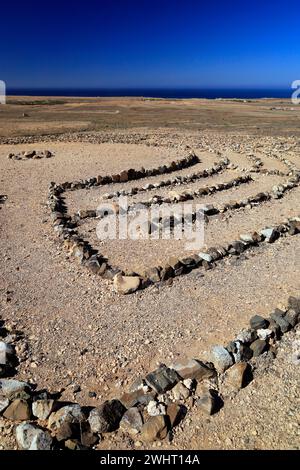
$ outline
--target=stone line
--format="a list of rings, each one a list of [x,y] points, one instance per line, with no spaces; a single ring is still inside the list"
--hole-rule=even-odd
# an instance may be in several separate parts
[[[20,160],[27,161],[25,160],[35,159],[52,158],[54,155],[51,151],[47,150],[39,151],[32,150],[28,151],[24,151],[17,154],[11,153],[7,154],[7,158],[11,160]]]
[[[131,196],[143,192],[151,191],[151,190],[163,187],[172,186],[178,186],[183,185],[197,181],[199,179],[209,177],[220,173],[225,170],[228,165],[230,161],[227,159],[223,159],[218,162],[215,162],[213,166],[190,175],[180,176],[180,175],[166,181],[161,181],[157,183],[149,183],[143,187],[137,188],[132,188],[128,190],[122,190],[105,194],[101,197],[104,199],[110,199],[115,197],[124,196]]]
[[[252,381],[257,358],[263,356],[270,360],[275,359],[282,337],[288,332],[298,329],[300,321],[300,298],[290,297],[284,310],[276,308],[267,319],[256,314],[250,318],[250,326],[241,330],[226,346],[216,345],[211,348],[209,362],[192,358],[169,365],[162,364],[143,378],[135,379],[128,391],[123,390],[118,398],[107,400],[95,407],[85,407],[75,403],[66,403],[59,400],[60,395],[50,393],[47,389],[40,390],[27,382],[9,378],[18,363],[15,345],[19,338],[13,331],[6,330],[6,335],[0,342],[0,350],[4,359],[1,364],[0,395],[0,414],[7,422],[18,423],[14,428],[18,448],[26,450],[82,450],[95,447],[103,438],[103,434],[120,430],[135,441],[135,447],[165,439],[194,407],[207,416],[217,413],[235,395]],[[299,361],[299,351],[295,351],[292,359],[296,365]]]
[[[132,169],[123,170],[119,173],[105,176],[101,175],[84,180],[82,180],[71,182],[65,182],[60,185],[63,190],[69,190],[69,191],[81,189],[88,189],[92,187],[101,186],[116,183],[124,183],[128,181],[133,181],[148,177],[172,173],[176,171],[196,165],[200,162],[199,158],[193,153],[186,157],[172,162],[167,165],[163,165],[150,169],[142,168],[138,170]]]

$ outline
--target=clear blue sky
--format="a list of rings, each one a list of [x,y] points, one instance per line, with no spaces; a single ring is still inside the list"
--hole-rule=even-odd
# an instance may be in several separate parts
[[[210,87],[289,87],[292,81],[300,78],[300,3],[295,1],[231,0],[205,2],[200,0],[106,0],[73,2],[61,1],[6,1],[0,7],[1,22],[0,29],[0,79],[5,80],[8,87],[189,87],[197,88]]]

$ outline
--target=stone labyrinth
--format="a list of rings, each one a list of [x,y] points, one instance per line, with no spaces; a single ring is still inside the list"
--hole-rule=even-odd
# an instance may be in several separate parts
[[[118,198],[123,195],[133,200],[128,209],[128,214],[135,214],[135,207],[140,203],[151,209],[152,205],[173,204],[189,201],[202,204],[202,211],[207,231],[213,221],[213,232],[218,234],[224,230],[225,224],[236,213],[245,215],[245,221],[252,208],[262,208],[268,203],[272,214],[272,206],[299,187],[300,172],[294,163],[289,160],[280,152],[268,156],[268,160],[280,162],[282,168],[265,168],[262,159],[248,152],[244,155],[251,164],[249,168],[242,168],[232,163],[230,159],[217,152],[217,159],[211,167],[201,170],[193,171],[201,161],[195,152],[181,159],[156,168],[127,169],[112,175],[98,175],[85,180],[51,184],[49,188],[48,200],[55,232],[67,251],[92,273],[112,282],[117,292],[127,294],[146,288],[152,284],[170,282],[175,277],[186,274],[195,269],[207,270],[213,267],[224,258],[241,254],[246,251],[252,250],[264,243],[273,243],[280,238],[300,233],[300,218],[297,212],[285,220],[272,220],[272,225],[259,226],[259,213],[256,214],[257,221],[255,226],[249,226],[249,231],[245,232],[235,233],[234,238],[224,242],[224,237],[218,238],[212,233],[207,239],[218,240],[217,244],[209,245],[199,252],[184,252],[173,254],[158,265],[147,264],[147,244],[142,245],[144,252],[141,257],[146,258],[146,262],[138,271],[128,264],[127,268],[113,263],[109,253],[100,252],[94,244],[97,220],[112,216],[110,211],[100,212],[96,209],[100,202],[110,201],[115,209],[115,214],[119,213]],[[77,202],[90,197],[95,200],[96,191],[103,187],[108,188],[110,192],[100,194],[96,206],[78,210],[72,214],[68,208],[67,199],[71,193],[82,192]],[[140,227],[141,239],[160,231],[166,223],[173,229],[184,221],[173,216],[166,218],[160,216],[153,222]],[[155,261],[162,240],[156,240],[152,252],[152,257]],[[128,245],[127,258],[131,259],[134,251],[134,245]],[[267,185],[268,189],[255,192],[255,188]],[[197,214],[195,210],[192,214],[192,223],[195,223]],[[85,226],[94,222],[93,228],[85,230]],[[136,185],[146,179],[152,180],[146,184]],[[172,248],[172,241],[168,239],[168,245]],[[93,234],[93,241],[89,239],[89,234]],[[204,184],[208,179],[211,184]],[[117,240],[115,245],[121,241]]]
[[[238,165],[220,152],[215,152],[215,163],[209,167],[198,169],[203,163],[200,156],[193,152],[180,159],[155,168],[128,169],[112,175],[96,175],[86,180],[49,184],[48,205],[51,212],[53,228],[60,243],[83,267],[99,277],[99,282],[111,282],[118,293],[132,294],[139,289],[172,283],[174,278],[185,275],[194,270],[208,270],[230,258],[235,259],[247,252],[259,256],[259,248],[300,234],[300,219],[297,206],[300,172],[295,163],[286,157],[286,153],[292,148],[280,141],[273,151],[268,151],[261,157],[238,147],[234,149],[250,164],[246,167]],[[97,445],[106,433],[121,430],[121,437],[128,434],[136,448],[168,437],[171,443],[173,430],[185,417],[194,404],[207,416],[217,413],[228,399],[251,382],[253,369],[259,367],[255,360],[265,353],[271,362],[275,358],[279,342],[287,335],[298,334],[300,318],[300,299],[290,296],[283,308],[274,310],[266,319],[256,314],[251,317],[249,327],[240,331],[226,346],[221,345],[213,346],[210,354],[211,362],[193,358],[167,365],[163,364],[143,377],[134,380],[129,391],[121,389],[119,398],[107,400],[95,407],[83,407],[76,403],[65,404],[48,391],[35,389],[32,384],[7,378],[0,378],[0,412],[6,420],[23,421],[15,429],[18,446],[23,449],[86,449]],[[181,254],[182,245],[167,241],[170,250],[177,253],[169,257],[167,247],[160,251],[158,239],[149,247],[144,239],[140,271],[131,268],[133,245],[124,248],[129,267],[113,264],[119,255],[112,244],[97,241],[94,235],[97,220],[112,215],[97,212],[99,201],[112,201],[118,211],[118,198],[123,195],[130,199],[129,211],[134,211],[137,203],[142,203],[151,209],[152,204],[177,203],[188,201],[201,202],[207,233],[207,247],[201,251]],[[0,351],[5,359],[0,366],[0,377],[11,377],[18,363],[15,347],[21,338],[16,335],[15,343],[0,342]],[[148,235],[160,229],[166,221],[161,216],[153,225],[140,228]],[[299,351],[295,350],[292,359],[295,365],[299,363]],[[173,219],[170,224],[174,229],[181,220]],[[166,257],[165,262],[153,263]],[[193,213],[192,224],[198,214]],[[0,196],[2,204],[6,196]]]

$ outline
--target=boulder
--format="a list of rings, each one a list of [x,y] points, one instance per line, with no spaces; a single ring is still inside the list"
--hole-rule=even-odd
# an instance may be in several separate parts
[[[289,309],[285,315],[284,318],[291,326],[291,327],[295,327],[299,320],[299,315],[295,310],[291,309]]]
[[[97,433],[109,432],[113,431],[117,429],[121,420],[123,416],[126,411],[126,409],[120,401],[115,399],[113,400],[107,401],[98,407],[93,409],[90,413],[88,419],[92,432]]]
[[[217,400],[215,394],[214,394],[209,391],[207,391],[202,397],[196,400],[196,406],[207,415],[211,415],[216,411],[217,407]]]
[[[117,292],[123,294],[129,294],[134,292],[139,288],[140,284],[140,278],[137,276],[123,276],[122,274],[118,273],[114,278],[114,286]]]
[[[16,428],[16,440],[19,447],[24,450],[51,450],[53,441],[52,442],[52,438],[48,432],[38,427],[28,423],[20,423]]]
[[[297,297],[290,296],[288,300],[288,307],[292,309],[297,313],[300,314],[300,298],[295,298]]]
[[[279,326],[282,333],[286,333],[291,327],[290,323],[284,318],[285,314],[285,313],[278,309],[275,309],[275,311],[271,313],[270,317],[275,321],[278,326]]]

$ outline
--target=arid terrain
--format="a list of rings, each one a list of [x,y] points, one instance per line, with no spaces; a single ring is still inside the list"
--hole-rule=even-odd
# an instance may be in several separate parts
[[[168,197],[172,194],[221,184],[250,174],[250,180],[223,190],[219,188],[203,195],[195,195],[192,202],[222,208],[205,225],[205,247],[224,246],[245,234],[276,226],[291,218],[300,216],[300,187],[297,182],[283,191],[281,186],[294,178],[300,168],[300,106],[292,105],[289,100],[173,100],[134,98],[74,98],[8,97],[7,104],[0,107],[0,320],[9,331],[21,336],[16,345],[19,361],[13,378],[36,384],[38,388],[61,393],[61,400],[94,407],[109,399],[120,397],[138,377],[144,377],[161,363],[169,365],[187,358],[209,361],[212,345],[227,346],[256,314],[267,318],[276,308],[287,309],[289,296],[300,297],[300,233],[292,237],[286,232],[273,243],[260,243],[246,252],[231,253],[219,261],[155,283],[127,295],[118,294],[111,281],[89,271],[70,255],[53,229],[48,197],[49,185],[88,179],[100,175],[114,175],[128,169],[156,168],[195,154],[199,161],[189,167],[140,179],[66,191],[64,197],[68,215],[98,207],[106,193],[137,188],[135,193],[128,196],[129,204],[148,201],[155,196]],[[300,328],[298,324],[273,345],[270,351],[251,359],[253,380],[237,393],[229,393],[223,388],[221,375],[218,392],[225,404],[218,413],[207,416],[197,404],[202,395],[198,388],[180,401],[188,414],[167,438],[148,443],[121,430],[102,434],[102,438],[93,446],[98,449],[160,448],[165,449],[300,449],[300,404],[299,361],[293,360],[295,352],[300,355]],[[79,222],[77,232],[114,265],[128,273],[141,273],[150,267],[166,264],[171,257],[189,257],[196,253],[186,251],[183,240],[98,240],[96,233],[97,218],[87,218]],[[16,422],[0,417],[0,445],[2,449],[17,449],[14,430]],[[211,168],[222,160],[228,162],[220,171],[188,181],[189,176]],[[51,158],[28,158],[21,152],[40,152],[51,151]],[[270,198],[251,203],[250,199],[261,192],[271,193]],[[181,176],[182,182],[168,183],[170,179]],[[246,201],[236,208],[232,201]],[[164,185],[149,188],[162,180]],[[7,158],[11,154],[20,158]]]

